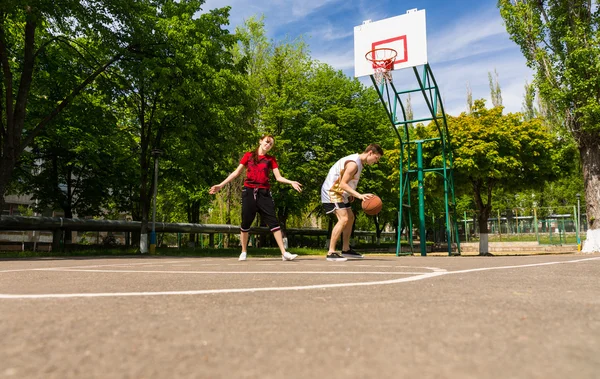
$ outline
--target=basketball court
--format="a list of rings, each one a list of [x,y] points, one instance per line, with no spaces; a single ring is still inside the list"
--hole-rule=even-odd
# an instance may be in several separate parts
[[[234,258],[149,258],[3,260],[0,272],[0,302],[3,363],[0,378],[154,378],[175,377],[220,378],[304,378],[312,376],[339,378],[431,377],[492,378],[595,378],[600,368],[600,256],[576,254],[491,257],[400,257],[383,255],[345,262],[326,262],[324,257],[299,256],[295,262],[283,262],[279,259],[253,258],[241,263]]]
[[[578,254],[476,257],[368,255],[365,259],[328,263],[324,256],[301,256],[292,262],[282,262],[280,258],[252,258],[242,263],[235,258],[119,258],[2,260],[0,272],[1,352],[0,378],[405,378],[598,378],[600,363],[600,255]],[[366,22],[355,29],[355,76],[371,76],[398,135],[412,123],[430,120],[442,123],[436,106],[440,95],[428,65],[418,77],[418,90],[396,91],[391,71],[427,64],[424,11],[411,10],[399,21]],[[432,119],[408,120],[399,94],[421,92]],[[451,187],[453,179],[445,165],[440,174]],[[447,221],[448,237],[456,232]],[[438,170],[419,166],[419,176],[426,170]],[[418,208],[424,208],[421,189]],[[446,192],[446,204],[455,203]],[[425,234],[420,239],[425,248]]]

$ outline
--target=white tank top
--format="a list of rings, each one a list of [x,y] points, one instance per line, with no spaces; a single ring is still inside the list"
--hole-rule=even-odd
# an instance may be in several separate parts
[[[322,203],[344,203],[348,202],[349,194],[339,187],[346,168],[345,166],[347,162],[352,161],[356,163],[358,167],[358,169],[353,178],[347,183],[354,189],[356,189],[361,173],[363,166],[359,154],[352,154],[337,161],[330,169],[321,189],[321,199]]]

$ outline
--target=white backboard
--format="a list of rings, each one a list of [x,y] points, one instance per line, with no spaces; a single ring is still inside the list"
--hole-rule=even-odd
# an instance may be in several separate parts
[[[397,51],[397,55],[394,66],[394,70],[421,65],[427,63],[426,19],[425,10],[415,10],[410,10],[405,14],[373,22],[365,21],[362,25],[354,27],[355,77],[365,76],[373,74],[373,64],[364,57],[366,53],[376,48],[391,48]]]

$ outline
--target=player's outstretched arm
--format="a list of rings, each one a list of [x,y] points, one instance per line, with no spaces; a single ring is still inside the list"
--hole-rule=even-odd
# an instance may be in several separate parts
[[[273,173],[277,181],[282,183],[289,184],[298,192],[302,192],[302,184],[296,181],[292,181],[285,178],[281,175],[279,170],[280,169],[277,168],[273,169]]]
[[[245,166],[241,164],[224,180],[224,181],[219,184],[215,185],[212,186],[209,191],[209,194],[214,194],[220,191],[222,188],[224,186],[231,181],[240,175]]]

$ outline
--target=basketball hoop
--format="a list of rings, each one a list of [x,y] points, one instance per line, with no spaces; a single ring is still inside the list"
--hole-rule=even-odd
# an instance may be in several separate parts
[[[383,84],[384,81],[391,83],[392,81],[392,75],[391,71],[394,69],[394,65],[397,55],[397,51],[391,48],[377,48],[369,51],[365,54],[365,58],[372,63],[374,78],[377,84]]]

